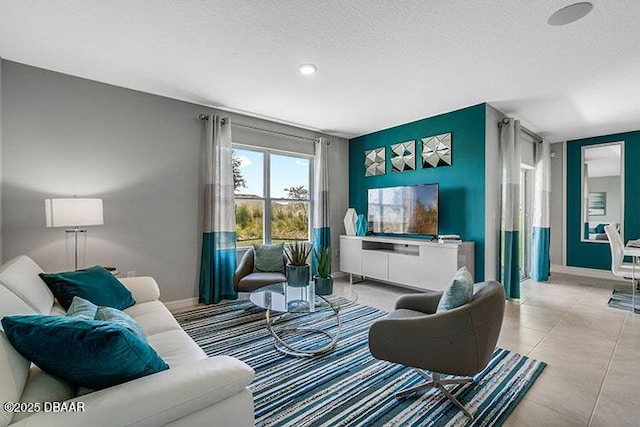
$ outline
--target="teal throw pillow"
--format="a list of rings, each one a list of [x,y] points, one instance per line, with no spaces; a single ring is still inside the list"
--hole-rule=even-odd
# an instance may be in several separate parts
[[[76,296],[73,300],[66,314],[68,316],[81,317],[85,319],[113,322],[124,327],[133,333],[144,342],[148,342],[143,329],[137,322],[126,313],[120,310],[110,307],[99,307],[89,301]]]
[[[111,322],[115,323],[129,330],[140,339],[145,342],[147,342],[147,338],[142,327],[132,318],[126,313],[120,310],[110,307],[99,307],[95,316],[95,320]]]
[[[66,315],[69,316],[79,317],[91,320],[94,320],[99,307],[87,300],[76,296],[77,297],[73,297],[72,302],[68,309]]]
[[[84,270],[48,274],[42,273],[39,275],[48,286],[56,298],[63,307],[68,310],[72,302],[74,296],[78,296],[87,300],[99,306],[104,306],[122,309],[132,306],[135,302],[130,291],[117,279],[112,274],[102,267],[95,266]]]
[[[115,323],[84,319],[79,317],[33,315],[29,316],[5,316],[1,322],[7,337],[16,350],[47,373],[61,378],[74,385],[86,387],[93,390],[99,390],[168,369],[169,367],[148,344],[142,341],[127,329]]]
[[[599,234],[605,233],[605,226],[608,224],[598,224],[595,228],[595,232]]]
[[[283,258],[284,252],[284,243],[279,244],[267,245],[253,245],[254,249],[254,272],[277,272],[284,273],[284,262]]]
[[[461,306],[470,302],[473,297],[473,279],[466,267],[461,267],[456,273],[453,278],[452,282],[444,292],[438,304],[436,312],[443,312]]]

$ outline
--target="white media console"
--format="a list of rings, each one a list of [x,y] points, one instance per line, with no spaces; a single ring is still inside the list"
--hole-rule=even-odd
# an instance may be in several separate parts
[[[474,278],[474,242],[453,242],[441,243],[420,239],[373,236],[348,236],[342,235],[340,239],[340,270],[350,274],[351,282],[353,274],[421,290],[444,290],[450,284],[455,272],[461,267],[465,265]]]

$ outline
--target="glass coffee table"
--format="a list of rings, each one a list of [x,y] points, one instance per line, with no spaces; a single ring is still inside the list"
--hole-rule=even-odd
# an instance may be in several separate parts
[[[266,309],[266,327],[274,339],[275,348],[283,354],[300,357],[311,357],[321,355],[334,349],[341,332],[340,305],[332,302],[320,295],[315,295],[313,282],[306,286],[300,287],[289,286],[284,282],[259,288],[251,293],[249,299],[255,306]],[[310,316],[313,312],[319,315]],[[303,317],[309,317],[307,322]]]

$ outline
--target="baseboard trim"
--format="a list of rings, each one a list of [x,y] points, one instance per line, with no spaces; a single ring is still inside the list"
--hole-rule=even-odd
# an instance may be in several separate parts
[[[614,275],[611,271],[605,270],[585,268],[552,264],[551,267],[551,272],[585,277],[588,277],[625,282],[627,280]]]
[[[196,297],[192,297],[194,298],[189,298],[185,299],[166,302],[163,304],[171,311],[177,310],[181,309],[194,306],[198,304],[198,298]]]

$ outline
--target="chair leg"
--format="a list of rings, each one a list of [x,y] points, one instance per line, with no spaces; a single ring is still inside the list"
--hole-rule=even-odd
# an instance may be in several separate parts
[[[464,413],[466,417],[473,421],[474,417],[443,385],[454,384],[461,384],[471,382],[473,382],[473,378],[466,377],[462,378],[441,379],[441,373],[434,373],[430,374],[419,369],[414,369],[414,371],[424,378],[427,382],[421,384],[408,389],[403,390],[395,394],[396,399],[402,399],[411,394],[430,388],[436,388],[442,392],[446,397]]]

